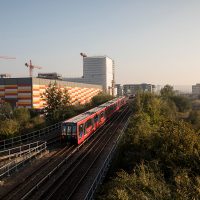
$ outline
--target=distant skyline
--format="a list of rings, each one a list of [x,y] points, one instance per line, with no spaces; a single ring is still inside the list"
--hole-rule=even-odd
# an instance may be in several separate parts
[[[28,76],[28,69],[23,65],[31,59],[33,64],[44,67],[40,70],[34,70],[35,77],[40,72],[58,72],[64,77],[78,77],[82,75],[82,59],[79,52],[84,52],[90,56],[101,55],[106,55],[114,59],[116,67],[116,82],[121,84],[136,83],[150,83],[158,85],[170,84],[173,85],[192,85],[200,82],[200,5],[200,1],[196,0],[170,0],[166,1],[156,0],[103,0],[99,1],[85,0],[76,0],[72,1],[68,0],[61,0],[57,1],[51,0],[35,1],[20,0],[16,1],[8,0],[0,0],[0,21],[1,25],[0,38],[0,56],[14,56],[17,60],[6,60],[0,59],[0,73],[10,73],[13,77],[18,76]]]

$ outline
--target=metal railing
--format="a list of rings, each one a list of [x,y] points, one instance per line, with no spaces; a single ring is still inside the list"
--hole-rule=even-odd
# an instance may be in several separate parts
[[[1,150],[0,153],[0,163],[3,160],[7,159],[11,159],[11,158],[20,156],[28,151],[33,148],[39,146],[39,144],[42,144],[42,141],[38,141],[31,143],[27,144],[12,148],[4,150]]]
[[[34,157],[40,154],[45,151],[46,151],[47,145],[46,147],[46,142],[43,142],[43,143],[39,145],[36,147],[29,149],[29,151],[25,154],[22,155],[20,159],[16,159],[8,163],[0,168],[0,179],[7,175],[8,176],[13,172],[18,170],[21,166],[25,165],[25,163],[29,161]]]
[[[12,148],[14,146],[19,145],[26,142],[36,139],[40,138],[40,137],[49,135],[51,133],[57,129],[59,131],[61,128],[61,122],[57,123],[52,125],[39,130],[31,132],[27,134],[25,134],[15,137],[0,141],[0,149],[3,150],[7,148]]]
[[[91,186],[84,199],[85,200],[92,200],[93,198],[93,196],[98,186],[102,183],[103,179],[105,176],[107,172],[109,167],[114,154],[118,144],[121,138],[124,133],[125,128],[126,129],[129,122],[129,117],[125,125],[121,131],[121,132],[116,141],[114,146],[112,148],[105,160],[100,170],[99,169],[99,173],[96,176]]]

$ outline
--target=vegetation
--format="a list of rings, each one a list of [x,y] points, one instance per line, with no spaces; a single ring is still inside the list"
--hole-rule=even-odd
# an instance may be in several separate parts
[[[116,161],[113,165],[110,173],[110,177],[98,193],[97,199],[113,200],[116,199],[163,199],[169,200],[174,199],[186,200],[195,199],[200,199],[200,136],[187,120],[180,119],[177,113],[188,110],[188,105],[185,101],[185,98],[177,98],[171,86],[166,86],[159,96],[147,93],[139,93],[136,97],[131,107],[133,112],[130,122],[123,140],[120,145]],[[195,119],[198,114],[190,114],[191,122],[195,123]]]
[[[91,103],[91,107],[95,107],[101,104],[102,104],[107,101],[111,100],[113,97],[111,95],[101,92],[100,93],[92,98]]]
[[[46,102],[45,111],[47,119],[52,122],[53,121],[59,121],[63,116],[66,108],[69,104],[70,100],[70,98],[65,88],[63,92],[61,89],[57,84],[56,82],[52,83],[54,84],[50,83],[49,86],[43,94],[43,98],[44,98]]]

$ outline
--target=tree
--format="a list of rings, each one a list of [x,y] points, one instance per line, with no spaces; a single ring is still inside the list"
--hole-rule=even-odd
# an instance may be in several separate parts
[[[176,119],[177,117],[177,108],[175,104],[172,100],[168,99],[169,100],[162,100],[161,103],[161,115],[165,118],[172,119]]]
[[[6,102],[0,102],[0,120],[2,120],[11,119],[13,114],[13,112],[12,108],[10,104]]]
[[[161,97],[166,98],[167,98],[171,97],[175,95],[175,93],[172,86],[168,85],[165,85],[164,88],[162,88],[160,92],[161,96]]]
[[[179,112],[185,112],[189,110],[190,108],[191,110],[191,104],[190,100],[186,97],[182,96],[172,96],[171,99],[176,104],[176,108],[177,107]]]
[[[68,94],[67,89],[64,89],[63,92],[59,86],[58,86],[56,82],[52,83],[54,84],[50,83],[49,86],[43,94],[43,98],[45,99],[46,103],[45,111],[47,115],[47,118],[51,120],[58,120],[63,117],[63,113],[66,107],[69,106],[70,102],[70,98]]]
[[[94,107],[104,103],[114,98],[110,95],[102,92],[101,92],[95,96],[91,99],[91,103],[93,107],[94,105]]]
[[[1,134],[0,138],[1,138],[4,139],[2,138],[13,137],[19,130],[19,125],[17,121],[11,119],[7,119],[3,121],[0,124],[0,134]]]

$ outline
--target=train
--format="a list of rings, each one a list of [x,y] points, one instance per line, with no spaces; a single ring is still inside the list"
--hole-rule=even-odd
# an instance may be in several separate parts
[[[76,144],[78,145],[82,143],[92,134],[100,127],[116,112],[123,106],[126,104],[126,97],[118,97],[103,104],[89,110],[85,112],[67,120],[63,121],[61,125],[61,137],[62,141],[71,143]]]

